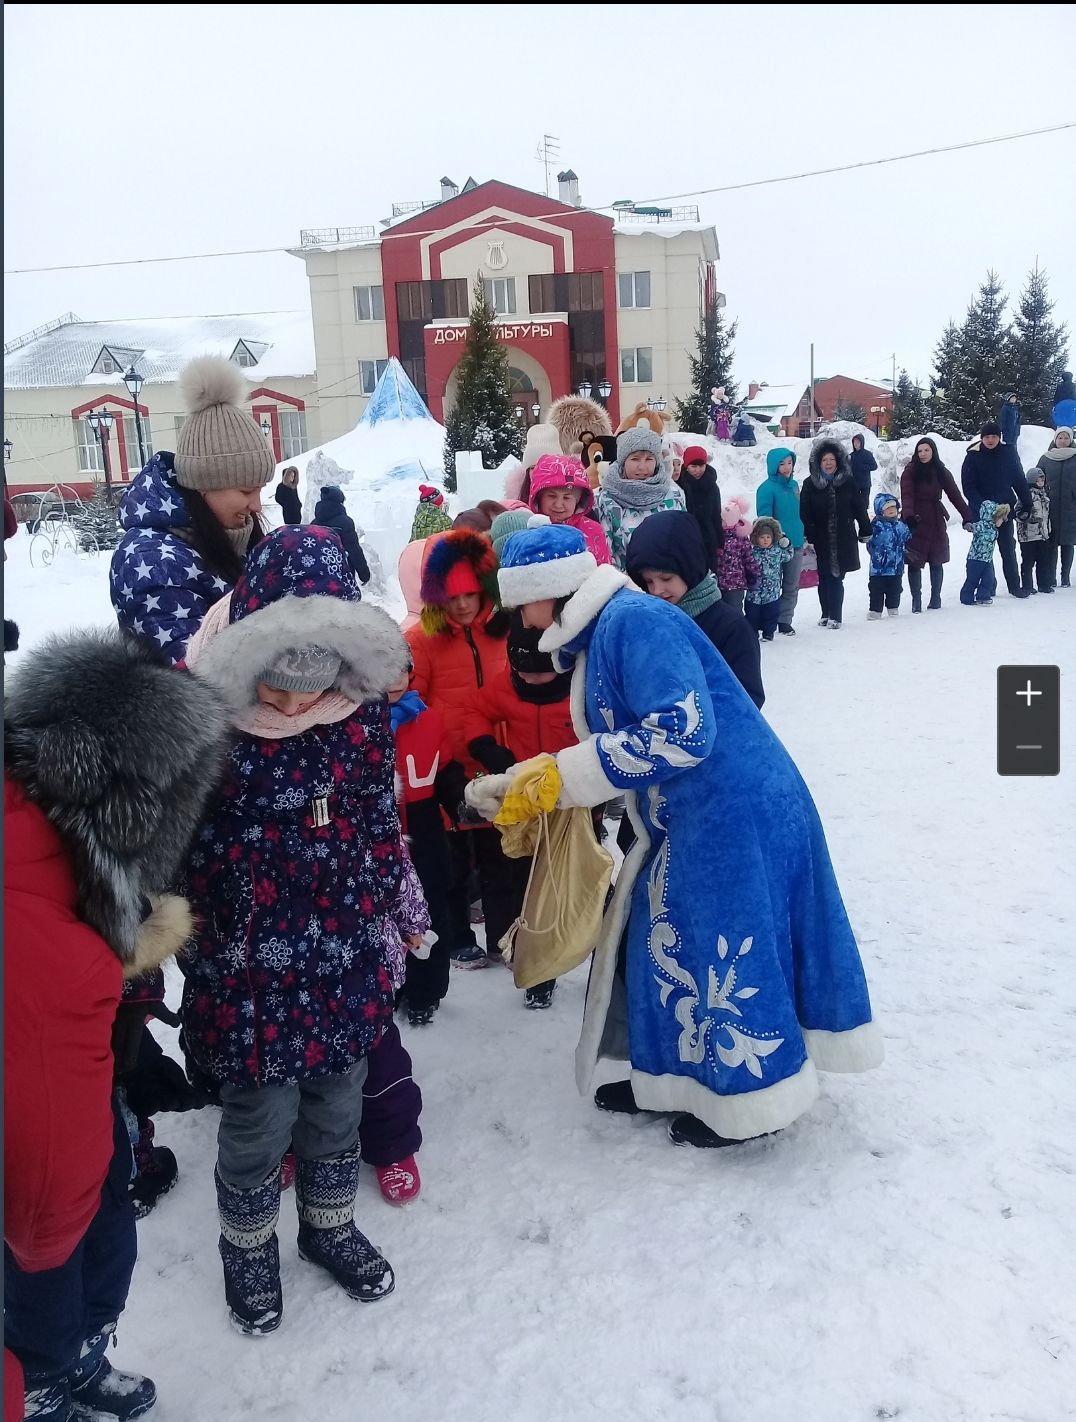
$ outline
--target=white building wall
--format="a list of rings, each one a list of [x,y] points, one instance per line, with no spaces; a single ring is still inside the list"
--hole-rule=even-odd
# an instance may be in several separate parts
[[[671,410],[674,398],[687,396],[691,381],[688,355],[695,350],[695,332],[700,321],[706,259],[700,233],[689,231],[667,238],[651,232],[618,233],[615,238],[619,345],[621,349],[644,347],[652,350],[652,380],[621,385],[621,406],[627,410],[636,402],[654,398],[665,398]],[[643,309],[619,307],[619,274],[640,271],[650,271],[651,306]]]
[[[308,270],[317,373],[322,443],[354,429],[370,398],[362,393],[359,362],[388,359],[387,329],[385,320],[361,321],[357,319],[354,290],[358,286],[383,286],[380,247],[377,243],[334,251],[309,250],[302,253]],[[384,293],[385,303],[392,299],[390,293]]]

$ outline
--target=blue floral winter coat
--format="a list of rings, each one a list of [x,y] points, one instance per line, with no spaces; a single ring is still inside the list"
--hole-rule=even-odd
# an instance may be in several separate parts
[[[183,662],[188,641],[198,629],[210,607],[229,591],[229,584],[206,567],[201,557],[178,533],[190,523],[183,492],[174,481],[173,455],[164,451],[154,455],[120,501],[119,515],[125,534],[113,555],[110,571],[110,595],[121,628],[149,642],[174,664]]]
[[[968,561],[977,561],[988,562],[992,561],[994,549],[997,539],[997,528],[993,522],[999,508],[1003,508],[1008,512],[1008,506],[999,504],[989,499],[985,499],[980,503],[978,515],[974,522],[972,541],[968,553]]]
[[[752,552],[761,574],[759,581],[747,591],[745,601],[752,604],[767,604],[777,600],[782,596],[783,566],[790,561],[793,555],[793,551],[786,538],[784,547],[776,543],[767,548],[752,547]]]
[[[874,506],[875,516],[871,525],[871,534],[866,545],[871,560],[870,573],[871,577],[890,577],[903,573],[906,546],[912,539],[912,530],[900,519],[886,519],[882,512],[888,503],[898,504],[895,497],[887,494],[881,494],[875,497]]]

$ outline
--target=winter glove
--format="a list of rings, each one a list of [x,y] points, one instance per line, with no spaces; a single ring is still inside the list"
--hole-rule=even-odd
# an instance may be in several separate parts
[[[778,541],[778,546],[782,548],[787,548],[791,546],[789,538],[786,536],[782,536]]]
[[[1021,506],[1018,509],[1015,516],[1018,521],[1025,523],[1029,520],[1031,513],[1030,508],[1025,508]]]
[[[505,795],[511,786],[514,775],[513,770],[505,773],[496,775],[477,776],[468,784],[464,793],[465,805],[480,816],[482,822],[490,822],[500,809]]]
[[[913,529],[917,527],[921,521],[919,516],[915,514],[904,515],[904,521],[909,528]]]
[[[965,520],[962,524],[963,529],[965,532],[972,533],[975,531],[976,525],[974,521],[969,520]]]
[[[859,537],[859,541],[864,544],[868,543],[873,535],[869,533],[867,534],[861,534]]]

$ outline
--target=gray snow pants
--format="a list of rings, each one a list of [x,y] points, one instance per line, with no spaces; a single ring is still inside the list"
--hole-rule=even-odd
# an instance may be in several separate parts
[[[367,1058],[362,1059],[345,1075],[328,1075],[296,1083],[275,1084],[251,1088],[223,1084],[220,1089],[222,1113],[218,1134],[218,1170],[224,1182],[238,1189],[252,1189],[262,1184],[290,1148],[303,1160],[327,1159],[353,1149],[357,1143],[363,1103],[362,1093],[368,1070]]]
[[[804,552],[803,546],[793,550],[793,557],[783,566],[782,579],[782,593],[778,613],[778,625],[791,625],[797,604]]]

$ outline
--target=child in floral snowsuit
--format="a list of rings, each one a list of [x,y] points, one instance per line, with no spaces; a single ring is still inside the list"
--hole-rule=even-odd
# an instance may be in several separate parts
[[[993,555],[998,529],[1008,518],[1011,511],[1009,504],[1000,504],[983,499],[976,519],[965,524],[973,534],[967,561],[967,576],[959,596],[962,604],[983,606],[992,604],[997,584],[993,564]]]
[[[228,758],[225,777],[190,852],[186,879],[198,926],[186,952],[182,1013],[187,1047],[199,1071],[219,1081],[222,1108],[216,1176],[226,1299],[232,1320],[246,1334],[268,1333],[279,1325],[283,1308],[276,1232],[282,1155],[294,1148],[300,1256],[324,1268],[355,1299],[379,1299],[394,1288],[392,1269],[353,1223],[365,1083],[372,1059],[391,1043],[394,989],[402,977],[402,946],[416,946],[430,922],[402,842],[394,785],[394,752],[385,690],[405,672],[409,657],[400,632],[387,614],[362,604],[337,534],[319,527],[278,529],[258,546],[230,597],[215,605],[187,652],[188,665],[231,697],[237,738]]]
[[[765,641],[773,641],[778,624],[779,607],[782,594],[784,565],[793,558],[790,540],[785,536],[778,520],[767,516],[756,519],[750,537],[755,560],[760,572],[759,580],[747,591],[744,613],[753,629]]]

